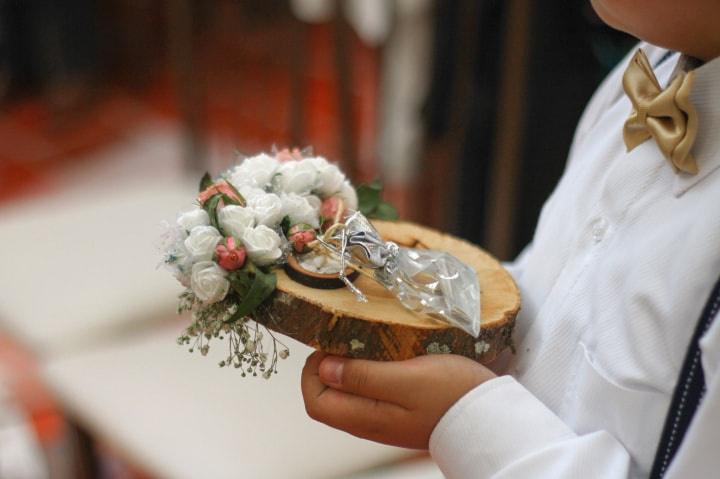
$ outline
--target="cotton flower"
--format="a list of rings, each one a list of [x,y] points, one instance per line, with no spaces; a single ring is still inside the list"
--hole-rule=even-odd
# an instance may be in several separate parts
[[[197,226],[191,230],[189,237],[188,235],[183,244],[192,257],[194,261],[207,261],[211,259],[215,251],[215,247],[223,237],[213,226]]]
[[[175,248],[177,243],[181,243],[184,241],[188,234],[182,227],[176,224],[171,224],[165,221],[160,224],[162,232],[156,247],[164,253],[168,253]]]
[[[187,250],[183,241],[177,241],[177,242],[168,248],[167,248],[164,261],[166,268],[170,270],[173,275],[183,286],[188,287],[190,286],[190,275],[193,262],[192,256]]]
[[[202,301],[206,303],[215,303],[225,298],[229,289],[229,283],[226,277],[226,271],[212,261],[200,261],[192,266],[191,287],[195,295]]]
[[[267,194],[255,196],[247,203],[252,210],[257,224],[273,227],[279,224],[284,216],[282,203],[280,198],[276,194],[268,193]]]
[[[205,226],[209,225],[209,217],[206,211],[200,208],[196,208],[180,215],[177,219],[177,224],[187,233],[197,226]]]
[[[283,194],[280,198],[282,205],[282,216],[288,216],[292,225],[300,223],[305,223],[315,228],[319,228],[319,215],[317,209],[315,209],[305,197],[295,194]]]
[[[220,209],[218,213],[218,221],[221,228],[225,234],[240,238],[246,228],[255,226],[255,216],[252,208],[248,207],[243,207],[235,205],[229,205]]]
[[[247,158],[238,166],[233,169],[229,176],[230,182],[238,188],[241,186],[246,185],[264,188],[270,183],[280,163],[272,156],[262,153],[256,156]]]
[[[307,194],[315,188],[318,176],[317,170],[310,159],[305,159],[300,161],[289,161],[281,164],[277,171],[275,178],[275,187],[276,191],[287,193]]]
[[[261,266],[270,264],[275,262],[282,256],[282,252],[280,248],[281,242],[280,236],[272,229],[264,225],[259,225],[254,228],[247,228],[242,236],[242,240],[248,256],[254,263]]]

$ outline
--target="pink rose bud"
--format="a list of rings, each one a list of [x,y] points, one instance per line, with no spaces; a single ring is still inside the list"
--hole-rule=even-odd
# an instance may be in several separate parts
[[[241,268],[245,262],[246,256],[246,252],[244,248],[238,245],[233,237],[228,237],[225,242],[225,244],[218,244],[215,251],[218,260],[218,264],[227,271],[233,271]]]
[[[284,148],[276,153],[276,159],[281,162],[285,162],[295,160],[303,160],[302,154],[298,148],[293,148],[291,152],[288,148]]]
[[[225,181],[221,180],[207,188],[198,195],[198,200],[202,205],[213,196],[219,193],[224,194],[229,197],[238,202],[238,203],[242,203],[242,199],[238,195],[234,189]]]
[[[332,196],[324,199],[321,205],[320,211],[322,218],[334,221],[339,212],[344,214],[344,202],[340,198],[336,196]]]
[[[316,239],[316,234],[312,227],[306,224],[299,224],[290,228],[288,232],[288,239],[293,245],[296,252],[301,253],[308,252],[309,250],[308,244]]]

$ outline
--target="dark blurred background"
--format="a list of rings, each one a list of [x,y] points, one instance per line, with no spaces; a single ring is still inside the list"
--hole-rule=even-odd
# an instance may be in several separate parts
[[[539,209],[561,173],[576,122],[593,89],[636,41],[603,25],[586,2],[427,1],[369,2],[346,15],[331,2],[294,2],[278,0],[151,1],[135,0],[4,1],[0,4],[1,200],[10,201],[51,184],[53,172],[94,150],[103,149],[145,120],[165,119],[184,132],[184,166],[201,170],[208,163],[209,145],[216,137],[247,153],[277,145],[312,145],[316,152],[341,163],[359,181],[384,178],[391,197],[400,204],[405,217],[451,230],[510,259],[531,237]],[[492,233],[495,226],[507,231]]]
[[[315,152],[340,163],[356,183],[382,179],[388,199],[398,206],[402,217],[452,232],[483,246],[501,259],[512,259],[531,238],[541,206],[562,173],[575,126],[586,102],[601,80],[637,40],[603,26],[587,2],[511,0],[103,0],[0,0],[0,240],[11,255],[28,249],[8,242],[11,228],[27,228],[26,223],[3,222],[32,204],[35,211],[85,193],[94,201],[109,190],[142,192],[155,182],[194,179],[204,169],[217,173],[235,161],[234,152],[252,153],[273,147],[312,146]],[[31,432],[26,441],[41,444],[40,470],[62,470],[75,462],[64,453],[48,454],[78,413],[69,414],[55,387],[33,377],[55,357],[7,322],[22,307],[3,307],[25,297],[6,288],[0,295],[0,385],[4,384]],[[139,466],[122,454],[124,468],[105,468],[105,477],[154,477],[152,466]],[[91,422],[78,430],[79,443],[113,443],[118,438],[101,436]],[[28,304],[51,293],[34,291],[26,284]],[[33,222],[49,221],[40,214]]]

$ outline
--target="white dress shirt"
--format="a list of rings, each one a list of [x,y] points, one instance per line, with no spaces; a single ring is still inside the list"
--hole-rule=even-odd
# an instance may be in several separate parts
[[[510,268],[520,287],[524,304],[515,331],[517,354],[510,363],[510,374],[484,383],[459,400],[438,423],[430,439],[430,452],[447,478],[597,478],[648,477],[672,395],[690,338],[713,286],[720,275],[720,123],[720,58],[698,67],[691,97],[699,116],[699,134],[692,151],[700,170],[696,176],[676,173],[651,138],[628,154],[622,139],[622,126],[632,107],[622,90],[621,77],[633,51],[608,77],[591,100],[577,128],[566,171],[542,211],[533,241]],[[708,390],[666,478],[720,477],[720,318],[701,339],[702,364]],[[679,56],[675,53],[654,70],[662,86],[666,84]],[[667,51],[644,44],[643,48],[654,66]]]

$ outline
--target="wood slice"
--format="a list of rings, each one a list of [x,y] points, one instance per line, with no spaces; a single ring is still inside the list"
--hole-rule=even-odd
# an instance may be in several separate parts
[[[484,363],[492,361],[502,350],[512,346],[512,332],[516,316],[520,307],[520,295],[514,280],[498,261],[478,247],[460,239],[412,223],[373,221],[382,238],[408,247],[434,249],[449,252],[476,269],[481,287],[481,307],[482,325],[479,337],[475,338],[463,331],[425,314],[409,311],[389,292],[376,282],[362,275],[354,283],[368,297],[369,303],[360,303],[347,288],[332,290],[315,289],[291,280],[283,270],[277,270],[277,291],[255,311],[255,320],[271,329],[330,354],[376,360],[402,360],[429,353],[450,352],[462,355]]]

